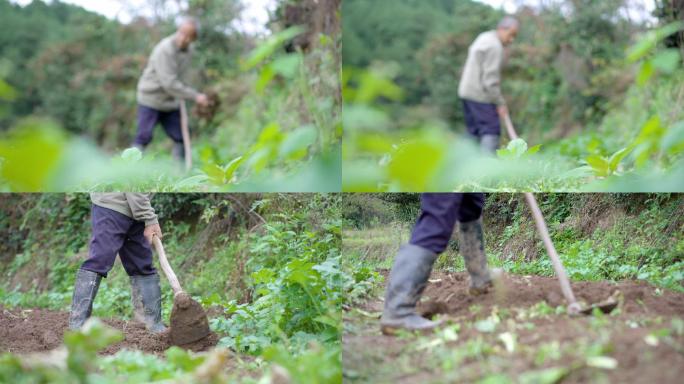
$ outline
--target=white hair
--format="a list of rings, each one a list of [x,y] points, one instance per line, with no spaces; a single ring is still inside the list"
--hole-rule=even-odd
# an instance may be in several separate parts
[[[511,16],[504,16],[499,22],[497,26],[498,29],[504,29],[519,28],[520,23],[515,17]]]
[[[200,29],[200,24],[198,19],[194,17],[188,16],[189,17],[184,17],[177,23],[177,27],[179,28],[184,25],[187,24],[192,24],[199,35]]]

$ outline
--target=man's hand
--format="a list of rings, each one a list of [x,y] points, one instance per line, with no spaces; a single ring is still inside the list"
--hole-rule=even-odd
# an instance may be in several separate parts
[[[202,93],[203,94],[198,94],[195,99],[195,102],[200,105],[203,106],[207,106],[209,103],[209,99],[207,95]]]
[[[161,228],[159,224],[154,224],[146,227],[145,227],[143,235],[152,246],[153,242],[153,237],[155,236],[159,238],[160,240],[162,237],[162,233]]]
[[[497,112],[500,118],[502,118],[502,119],[509,115],[509,113],[508,109],[506,105],[501,105],[497,106]]]

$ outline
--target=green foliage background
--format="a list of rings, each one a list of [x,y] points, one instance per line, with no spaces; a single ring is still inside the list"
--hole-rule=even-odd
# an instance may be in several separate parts
[[[640,279],[668,289],[684,291],[684,196],[680,194],[577,194],[552,193],[537,195],[556,248],[572,280],[605,280]],[[408,235],[419,214],[420,200],[418,194],[348,194],[343,197],[342,212],[346,229],[355,231],[344,234],[344,255],[349,255],[345,263],[388,268],[399,244],[408,240]],[[528,208],[521,194],[497,193],[487,195],[484,215],[486,249],[490,263],[512,273],[554,276],[553,268],[540,239]],[[438,267],[447,270],[463,270],[462,258],[458,255],[458,243],[454,237],[446,253],[438,262]],[[365,231],[375,234],[367,238],[355,238]],[[364,208],[364,216],[358,214],[360,206]]]
[[[239,30],[234,22],[241,16],[242,2],[235,0],[177,1],[185,12],[198,18],[202,27],[189,81],[200,90],[216,95],[221,103],[212,114],[191,114],[194,168],[189,174],[182,173],[170,158],[171,142],[160,129],[142,161],[131,155],[119,160],[122,151],[131,145],[136,131],[136,86],[151,50],[158,41],[174,32],[176,15],[162,14],[156,18],[146,19],[138,18],[125,25],[66,3],[35,1],[24,7],[0,0],[0,23],[9,27],[0,39],[0,104],[0,189],[15,191],[80,191],[96,189],[135,189],[161,191],[222,190],[339,191],[339,147],[341,139],[339,81],[340,60],[336,2],[279,1],[265,34],[248,34]],[[288,7],[301,8],[304,16],[293,20],[286,18],[283,10]],[[326,15],[332,22],[322,26],[312,22],[314,12]],[[27,165],[26,158],[32,158],[31,172],[18,172]],[[169,7],[172,1],[150,1],[159,7]],[[308,45],[291,45],[293,39],[305,40]]]
[[[673,37],[681,35],[682,24],[673,23],[670,13],[659,12],[656,25],[648,25],[623,16],[625,1],[555,1],[542,8],[520,8],[515,16],[521,20],[521,34],[511,47],[504,71],[503,88],[516,129],[525,142],[504,138],[498,161],[482,156],[465,138],[465,125],[457,90],[468,47],[479,33],[493,29],[502,12],[470,0],[440,1],[381,1],[353,0],[343,3],[344,22],[350,32],[343,34],[345,125],[343,187],[345,191],[589,191],[679,191],[684,170],[682,154],[684,139],[682,127],[682,52]]]

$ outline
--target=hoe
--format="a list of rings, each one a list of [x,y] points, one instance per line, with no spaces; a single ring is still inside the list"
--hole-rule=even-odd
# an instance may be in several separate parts
[[[615,294],[603,301],[589,305],[577,302],[565,270],[552,241],[544,218],[535,197],[532,193],[524,193],[525,200],[530,208],[538,230],[550,258],[561,287],[562,293],[568,303],[568,313],[571,315],[577,315],[581,314],[590,315],[596,308],[605,313],[609,313],[617,307],[618,301]],[[517,139],[518,137],[511,120],[507,115],[504,120],[508,134],[511,139]]]
[[[201,305],[190,297],[182,288],[177,278],[168,261],[161,241],[158,237],[154,236],[153,243],[159,257],[161,268],[169,281],[174,293],[174,302],[170,320],[170,337],[172,344],[181,346],[198,341],[210,335],[210,331],[206,314]]]

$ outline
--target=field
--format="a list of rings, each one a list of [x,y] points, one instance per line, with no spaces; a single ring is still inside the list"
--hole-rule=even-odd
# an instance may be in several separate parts
[[[559,285],[519,195],[490,194],[484,216],[486,245],[490,266],[503,268],[504,274],[489,294],[473,298],[467,292],[468,281],[456,242],[438,259],[418,308],[419,314],[444,320],[446,325],[427,335],[404,332],[395,337],[382,336],[378,321],[383,309],[384,288],[394,256],[400,244],[407,241],[417,200],[387,197],[381,194],[353,198],[345,202],[347,217],[354,225],[347,225],[343,237],[343,269],[355,272],[359,283],[344,308],[343,354],[344,376],[347,382],[457,382],[502,383],[655,382],[678,383],[684,361],[684,280],[682,264],[682,246],[681,195],[659,200],[653,196],[601,195],[538,195],[544,211],[550,217],[552,236],[571,279],[577,299],[588,303],[598,303],[613,295],[618,298],[618,308],[608,315],[596,310],[591,316],[572,317],[567,314]],[[367,217],[359,218],[350,207],[358,204],[369,208]],[[589,211],[593,220],[584,221]]]

